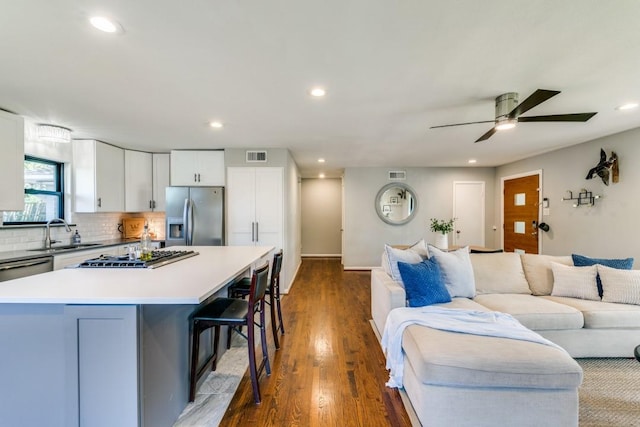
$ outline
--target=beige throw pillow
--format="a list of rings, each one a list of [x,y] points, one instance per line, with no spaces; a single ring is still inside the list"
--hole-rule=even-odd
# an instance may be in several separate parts
[[[602,283],[603,291],[602,301],[608,302],[630,304],[640,305],[640,270],[622,270],[608,267],[601,265],[597,265],[597,269]]]
[[[532,294],[526,279],[521,260],[520,255],[516,253],[471,253],[470,258],[473,269],[476,291],[477,294],[502,294],[506,293],[517,294]]]
[[[577,267],[567,266],[559,263],[551,262],[551,267],[554,279],[551,295],[554,296],[571,297],[589,300],[600,300],[597,285],[596,277],[598,272],[596,266],[582,267]]]
[[[569,266],[573,266],[573,262],[571,256],[559,256],[532,254],[522,254],[521,256],[524,272],[530,288],[533,295],[539,296],[542,295],[550,295],[552,291],[554,280],[551,268],[551,262],[555,262]]]

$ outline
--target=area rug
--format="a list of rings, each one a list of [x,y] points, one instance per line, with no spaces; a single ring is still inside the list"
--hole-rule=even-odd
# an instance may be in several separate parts
[[[579,419],[580,427],[640,426],[640,363],[634,359],[576,359],[583,369],[584,375],[583,383],[579,390],[579,400],[580,404]]]

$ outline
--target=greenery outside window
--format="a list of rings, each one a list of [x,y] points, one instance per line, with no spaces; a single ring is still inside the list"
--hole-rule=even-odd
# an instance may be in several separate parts
[[[7,225],[30,224],[43,224],[54,218],[64,218],[64,182],[63,164],[58,162],[25,156],[24,167],[25,210],[3,213],[3,223]]]

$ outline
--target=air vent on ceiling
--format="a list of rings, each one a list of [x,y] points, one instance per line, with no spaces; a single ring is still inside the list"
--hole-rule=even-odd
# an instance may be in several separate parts
[[[267,162],[267,152],[265,151],[246,151],[246,162]]]
[[[388,179],[391,180],[395,181],[400,180],[406,180],[406,171],[388,171]]]

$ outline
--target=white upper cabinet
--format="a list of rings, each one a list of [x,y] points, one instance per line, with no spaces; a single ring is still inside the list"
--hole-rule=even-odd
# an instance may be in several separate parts
[[[125,212],[142,212],[151,211],[153,206],[153,181],[152,154],[140,151],[124,150],[125,182]]]
[[[124,150],[120,148],[94,140],[73,140],[73,166],[75,185],[75,212],[123,212],[125,207],[124,164]]]
[[[24,208],[24,119],[20,116],[0,110],[0,149],[2,153],[0,157],[0,210],[15,211],[13,210],[22,211]]]
[[[171,150],[171,185],[176,186],[225,186],[224,151],[218,150],[199,151],[181,150]]]
[[[153,211],[165,211],[166,201],[166,187],[170,186],[170,154],[161,153],[157,154],[153,153]]]

